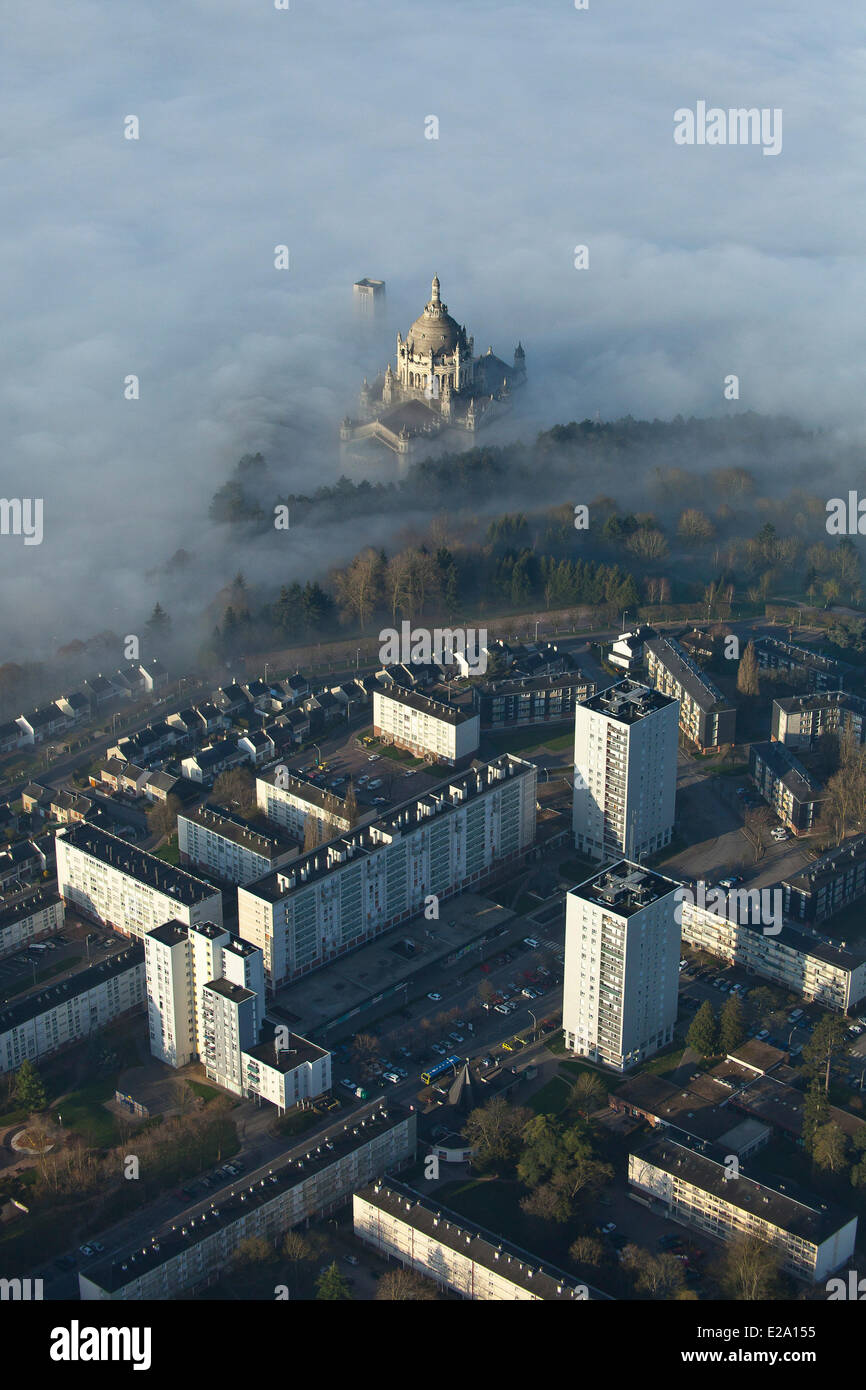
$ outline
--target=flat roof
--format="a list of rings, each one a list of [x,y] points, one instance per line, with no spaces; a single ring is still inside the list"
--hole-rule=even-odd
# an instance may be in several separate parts
[[[674,698],[661,693],[648,686],[629,679],[624,679],[581,701],[580,707],[602,714],[618,722],[629,725],[675,703]]]
[[[61,900],[57,892],[40,890],[36,893],[9,906],[0,905],[0,930],[16,922],[52,905],[58,905]]]
[[[493,697],[514,694],[520,694],[586,686],[590,691],[590,696],[594,695],[596,683],[579,670],[570,670],[561,674],[532,676],[495,680],[475,687],[479,694]]]
[[[608,866],[570,890],[568,895],[583,899],[607,910],[618,916],[626,918],[675,891],[679,885],[676,881],[650,870],[639,864],[624,859]]]
[[[866,714],[866,700],[841,690],[835,690],[775,699],[773,703],[786,713],[808,712],[833,708],[847,709],[854,713]]]
[[[146,938],[152,938],[164,945],[171,947],[189,939],[189,931],[186,925],[175,920],[171,920],[156,927],[146,933]]]
[[[429,697],[416,691],[407,689],[399,685],[394,685],[390,690],[374,692],[374,699],[389,700],[428,715],[441,721],[455,726],[477,717],[476,711]]]
[[[219,890],[187,873],[103,830],[81,821],[63,833],[57,832],[56,839],[62,839],[77,849],[169,896],[175,897],[186,905],[191,906],[209,898],[221,897]]]
[[[285,1073],[300,1065],[314,1062],[329,1055],[328,1050],[295,1033],[289,1033],[287,1046],[275,1050],[273,1039],[262,1041],[254,1047],[245,1050],[245,1055],[255,1058],[264,1064],[281,1072]]]
[[[233,1003],[241,1003],[257,997],[254,991],[223,978],[219,978],[207,982],[204,988],[218,994]]]
[[[787,1181],[769,1185],[768,1181],[754,1179],[744,1174],[742,1161],[737,1179],[726,1178],[726,1155],[719,1149],[679,1142],[660,1136],[647,1145],[633,1151],[634,1156],[707,1193],[814,1245],[821,1244],[855,1218],[855,1214],[834,1204],[821,1202],[817,1196],[802,1192]]]
[[[316,1173],[328,1168],[350,1153],[363,1147],[377,1136],[404,1123],[412,1113],[403,1106],[382,1104],[354,1115],[341,1131],[333,1132],[326,1140],[311,1138],[306,1153],[302,1145],[296,1147],[289,1157],[274,1162],[267,1175],[253,1185],[241,1178],[226,1196],[208,1204],[182,1224],[178,1222],[170,1231],[151,1238],[151,1242],[127,1254],[90,1263],[80,1271],[82,1276],[108,1292],[114,1292],[207,1239],[217,1230],[233,1224],[257,1208],[274,1201],[291,1188],[300,1186]]]
[[[4,1033],[42,1015],[60,1004],[88,991],[104,981],[144,963],[144,947],[140,942],[112,956],[38,992],[0,1009],[0,1033]]]
[[[396,1218],[445,1246],[546,1300],[563,1302],[588,1301],[580,1296],[585,1287],[590,1301],[609,1300],[610,1296],[591,1286],[572,1272],[568,1273],[513,1244],[504,1240],[450,1209],[420,1194],[406,1184],[387,1178],[367,1185],[356,1192],[358,1198]]]
[[[295,891],[301,891],[323,876],[382,849],[395,840],[437,817],[452,815],[462,806],[479,795],[505,784],[510,777],[535,773],[534,765],[511,754],[503,754],[487,763],[473,761],[467,769],[438,783],[422,795],[398,804],[374,820],[356,826],[304,855],[238,889],[275,904]],[[460,794],[455,798],[450,794],[456,788]]]
[[[223,808],[205,804],[181,812],[178,817],[197,825],[263,857],[272,858],[290,848],[296,847],[296,843],[273,829],[259,825]]]
[[[849,840],[823,854],[800,870],[785,877],[783,883],[802,892],[814,892],[826,883],[831,882],[855,865],[866,859],[866,835],[860,835]]]

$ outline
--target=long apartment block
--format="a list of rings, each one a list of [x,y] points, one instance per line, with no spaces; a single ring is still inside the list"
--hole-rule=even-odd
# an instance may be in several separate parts
[[[58,890],[66,905],[127,935],[141,939],[156,926],[175,918],[189,925],[199,922],[222,922],[222,895],[213,886],[103,830],[85,823],[56,833]]]
[[[537,770],[530,762],[505,754],[488,763],[478,763],[376,819],[334,839],[257,882],[238,888],[239,935],[263,950],[266,979],[272,989],[304,975],[422,911],[428,894],[442,899],[479,886],[508,866],[519,862],[535,840]]]
[[[64,910],[63,903],[58,894],[44,889],[0,909],[0,958],[27,945],[45,935],[61,931],[64,921]]]
[[[168,1300],[211,1284],[227,1271],[241,1241],[256,1236],[275,1246],[287,1230],[340,1208],[355,1191],[376,1179],[400,1170],[415,1158],[417,1114],[401,1107],[381,1105],[353,1115],[350,1123],[309,1149],[277,1163],[253,1182],[241,1181],[230,1194],[190,1212],[168,1232],[157,1233],[133,1251],[90,1264],[79,1275],[80,1298],[84,1301]]]
[[[866,894],[866,835],[859,835],[828,851],[782,881],[783,909],[787,918],[807,923],[822,923]]]
[[[796,1194],[790,1182],[774,1187],[740,1173],[734,1178],[725,1149],[678,1141],[666,1136],[654,1140],[629,1156],[629,1183],[635,1193],[656,1211],[725,1242],[739,1235],[757,1236],[779,1252],[784,1270],[807,1283],[817,1283],[853,1257],[858,1217],[811,1194]]]
[[[226,882],[238,884],[248,883],[283,865],[298,855],[299,847],[284,835],[219,808],[208,806],[201,806],[178,814],[178,846],[181,865],[197,867]]]
[[[569,1274],[504,1241],[402,1183],[383,1178],[355,1193],[353,1201],[354,1230],[357,1237],[383,1258],[395,1260],[470,1301],[533,1301],[584,1302],[608,1297]]]
[[[290,774],[284,769],[275,767],[256,775],[256,799],[258,808],[270,824],[303,842],[307,825],[312,823],[319,833],[349,831],[352,827],[352,818],[343,799],[303,779]],[[356,816],[356,823],[368,819],[367,812]]]
[[[144,1008],[145,999],[144,949],[137,943],[126,950],[0,1010],[0,1072],[15,1071],[24,1060],[36,1062],[103,1029],[119,1017]]]
[[[843,1012],[855,1007],[866,994],[866,961],[844,948],[835,946],[785,923],[778,932],[769,933],[759,921],[745,919],[751,915],[740,906],[744,890],[738,890],[739,898],[729,893],[726,912],[717,912],[695,901],[690,893],[681,904],[682,940],[761,977],[782,985],[809,999]]]
[[[575,712],[573,827],[577,850],[593,859],[624,858],[634,860],[664,848],[671,840],[674,825],[678,743],[677,700],[627,678],[579,703]]]
[[[656,689],[678,700],[680,728],[685,736],[701,750],[711,750],[735,742],[736,710],[674,638],[656,637],[645,642],[646,669],[649,683]]]

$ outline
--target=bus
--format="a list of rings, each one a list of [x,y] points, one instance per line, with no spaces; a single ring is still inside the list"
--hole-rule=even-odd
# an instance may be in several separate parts
[[[462,1064],[462,1059],[458,1056],[454,1055],[447,1058],[429,1070],[422,1073],[421,1078],[422,1083],[426,1086],[430,1085],[432,1081],[449,1070]]]

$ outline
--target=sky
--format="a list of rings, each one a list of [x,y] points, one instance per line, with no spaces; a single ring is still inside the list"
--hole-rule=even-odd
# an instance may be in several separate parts
[[[442,0],[432,8],[411,0],[291,0],[287,11],[266,0],[178,0],[130,5],[30,0],[4,23],[2,287],[0,410],[4,448],[2,496],[43,499],[43,543],[0,534],[0,662],[37,656],[106,627],[136,634],[157,598],[183,623],[240,567],[258,584],[303,578],[352,553],[368,537],[281,533],[237,557],[237,538],[207,522],[208,501],[241,454],[262,450],[287,491],[307,491],[340,475],[337,425],[355,407],[358,384],[394,356],[394,335],[422,311],[435,272],[452,315],[507,361],[521,338],[530,374],[520,427],[527,432],[570,419],[710,415],[745,409],[792,416],[860,442],[866,381],[863,254],[866,22],[848,1],[695,5],[692,0],[593,0],[581,11],[569,0]],[[698,105],[782,110],[782,151],[770,156],[756,145],[676,145],[674,113]],[[387,315],[373,330],[358,331],[351,284],[363,275],[387,280]],[[196,558],[181,584],[159,573],[178,546]],[[739,401],[724,400],[727,375],[739,377]],[[125,378],[139,377],[139,400],[124,399]],[[289,247],[289,270],[274,268],[276,246]],[[588,269],[575,269],[575,247],[588,246]],[[129,115],[139,118],[139,139],[123,136]]]

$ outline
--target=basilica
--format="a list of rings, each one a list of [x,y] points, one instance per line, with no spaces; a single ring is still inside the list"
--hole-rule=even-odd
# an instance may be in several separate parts
[[[495,355],[492,349],[475,358],[474,341],[448,312],[448,306],[441,301],[439,278],[433,277],[431,299],[409,329],[405,339],[398,331],[396,342],[396,371],[389,362],[384,372],[371,384],[365,379],[360,396],[360,419],[345,419],[341,428],[342,443],[367,440],[401,455],[413,454],[419,446],[429,447],[434,437],[442,435],[450,448],[459,447],[455,431],[471,434],[509,409],[512,392],[526,381],[525,352],[519,342],[510,366]]]

